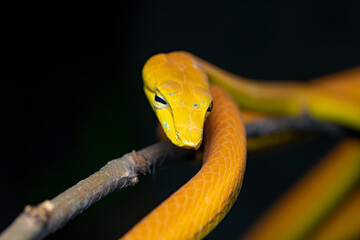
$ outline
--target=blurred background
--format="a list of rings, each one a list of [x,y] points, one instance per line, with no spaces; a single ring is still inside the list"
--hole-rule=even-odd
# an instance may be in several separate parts
[[[0,231],[6,228],[23,209],[26,204],[37,204],[46,199],[50,199],[99,169],[108,161],[135,149],[143,148],[156,141],[155,128],[157,121],[143,94],[141,74],[142,66],[149,57],[157,53],[178,50],[186,50],[238,75],[265,80],[285,80],[304,81],[360,65],[360,27],[359,1],[297,1],[293,0],[263,1],[234,0],[212,1],[128,1],[75,3],[71,2],[24,3],[8,2],[2,4],[1,25],[2,40],[1,53],[3,60],[1,75],[0,191]],[[235,239],[245,232],[268,207],[337,143],[338,139],[320,136],[297,145],[268,153],[249,155],[243,188],[235,205],[223,222],[206,239]],[[115,239],[121,236],[151,210],[193,176],[201,165],[188,161],[166,165],[141,178],[137,186],[111,194],[71,221],[61,230],[47,239]]]

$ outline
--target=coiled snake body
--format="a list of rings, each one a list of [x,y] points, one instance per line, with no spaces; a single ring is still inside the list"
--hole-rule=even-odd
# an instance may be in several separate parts
[[[203,136],[203,128],[205,120],[205,145],[203,165],[199,172],[190,180],[130,230],[122,239],[202,239],[221,221],[236,200],[241,187],[245,169],[246,149],[246,139],[240,113],[237,106],[226,92],[217,86],[209,86],[206,74],[193,55],[185,52],[174,52],[167,54],[158,54],[149,59],[143,68],[144,87],[146,95],[157,116],[168,138],[176,145],[183,147],[196,149],[200,146]]]
[[[125,235],[125,239],[201,239],[212,230],[225,215],[235,200],[240,189],[245,168],[245,152],[246,146],[245,135],[238,108],[226,92],[231,95],[240,107],[257,111],[270,113],[272,115],[300,115],[305,113],[317,119],[336,123],[360,131],[360,97],[359,93],[360,83],[358,76],[350,71],[342,73],[340,77],[335,74],[329,82],[317,79],[305,83],[295,82],[262,82],[237,76],[223,70],[189,53],[183,52],[172,52],[167,54],[158,54],[149,59],[145,65],[143,71],[144,87],[146,95],[160,122],[166,135],[174,144],[182,147],[195,149],[199,148],[203,138],[203,127],[205,122],[205,151],[202,169],[192,179],[146,217]],[[209,86],[208,77],[210,82],[223,87],[226,91],[214,86]],[[214,108],[211,114],[212,106],[212,99]]]

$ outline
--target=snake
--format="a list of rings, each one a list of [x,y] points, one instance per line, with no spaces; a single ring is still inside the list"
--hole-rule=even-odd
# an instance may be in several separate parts
[[[197,150],[201,144],[204,134],[204,154],[202,167],[197,174],[126,233],[121,239],[202,239],[217,226],[233,205],[240,191],[243,180],[246,162],[246,136],[239,109],[228,93],[219,87],[210,85],[206,74],[193,55],[185,52],[173,52],[166,54],[158,54],[150,58],[143,67],[144,91],[162,126],[168,138],[177,146]]]
[[[344,94],[333,91],[319,81],[310,82],[305,84],[293,82],[261,82],[234,75],[190,53],[181,51],[157,54],[151,57],[145,64],[143,68],[143,78],[145,94],[160,123],[165,134],[172,143],[180,147],[198,150],[204,138],[204,156],[202,166],[198,173],[126,233],[121,239],[202,239],[213,230],[226,215],[236,200],[242,185],[246,163],[246,137],[242,118],[239,107],[279,115],[298,115],[306,112],[316,119],[334,122],[360,131],[360,107],[357,103],[360,99],[360,94],[354,91],[350,94]],[[359,81],[351,80],[360,85]]]

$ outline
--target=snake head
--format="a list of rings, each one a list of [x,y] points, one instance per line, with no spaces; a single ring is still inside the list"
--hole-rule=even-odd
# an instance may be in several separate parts
[[[183,52],[173,52],[168,54],[159,54],[154,56],[148,60],[143,69],[144,90],[150,104],[155,112],[162,127],[168,138],[176,145],[180,147],[195,149],[199,148],[201,144],[203,136],[203,130],[205,119],[212,109],[212,99],[206,74],[204,72],[195,61],[193,55]]]

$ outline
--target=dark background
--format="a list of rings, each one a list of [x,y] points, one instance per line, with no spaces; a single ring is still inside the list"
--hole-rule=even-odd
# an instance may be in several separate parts
[[[50,199],[100,168],[108,161],[134,149],[139,149],[156,141],[155,133],[156,119],[145,98],[142,89],[141,70],[145,61],[155,53],[182,50],[189,51],[234,73],[248,77],[267,80],[306,80],[360,65],[360,18],[358,1],[267,1],[132,1],[77,3],[56,2],[46,3],[1,3],[1,46],[2,68],[1,72],[0,199],[0,231],[9,225],[26,204],[37,204],[46,199]],[[327,137],[320,137],[292,147],[266,155],[249,156],[243,189],[232,210],[216,230],[209,235],[208,239],[236,239],[293,183],[338,141]],[[97,203],[48,239],[115,239],[121,236],[147,213],[189,179],[200,168],[199,164],[183,162],[168,165],[156,170],[153,174],[141,178],[138,186],[114,193]]]

